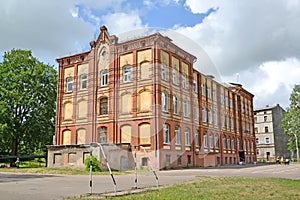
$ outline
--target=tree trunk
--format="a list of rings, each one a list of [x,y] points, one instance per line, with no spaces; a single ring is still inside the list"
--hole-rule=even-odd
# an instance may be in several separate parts
[[[16,156],[18,153],[18,138],[15,136],[13,136],[11,154],[12,155]]]

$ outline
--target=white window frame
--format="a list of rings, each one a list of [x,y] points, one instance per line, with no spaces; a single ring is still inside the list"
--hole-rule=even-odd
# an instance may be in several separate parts
[[[197,104],[194,104],[194,118],[195,120],[199,120],[199,109]]]
[[[72,92],[73,88],[73,78],[72,77],[68,77],[66,80],[66,92]]]
[[[173,113],[178,115],[179,113],[179,108],[178,99],[174,94],[173,99],[173,109],[174,109]]]
[[[168,80],[167,77],[167,69],[166,65],[162,64],[162,71],[160,72],[162,72],[161,76],[162,74],[161,78],[162,76],[162,80],[167,81]]]
[[[176,145],[180,145],[181,143],[180,131],[180,127],[176,126],[175,127],[175,131],[174,129],[175,135],[175,143]]]
[[[190,146],[191,145],[190,142],[190,132],[188,128],[186,128],[184,133],[185,135],[185,144],[186,146]]]
[[[214,148],[214,144],[213,135],[214,134],[210,133],[209,138],[210,147],[211,149]]]
[[[265,143],[268,144],[270,144],[270,137],[266,137],[265,139]]]
[[[202,108],[202,122],[205,122],[206,124],[207,121],[206,108],[204,105]]]
[[[178,73],[176,69],[173,69],[172,72],[172,78],[173,84],[178,85],[178,74],[177,76]]]
[[[124,83],[132,81],[131,80],[131,66],[129,65],[125,66],[123,68],[123,81]]]
[[[184,100],[183,103],[183,111],[184,117],[189,117],[189,102],[186,100]]]
[[[204,141],[204,145],[203,143],[205,149],[206,148],[208,147],[208,136],[206,131],[203,135]]]
[[[187,78],[185,74],[183,74],[182,77],[182,87],[183,89],[187,89]]]
[[[80,74],[80,90],[84,90],[87,89],[87,75],[86,74],[82,74],[81,76]]]
[[[199,139],[199,131],[197,130],[195,134],[195,146],[198,147],[200,146]]]
[[[163,134],[164,140],[164,144],[170,144],[170,129],[168,124],[163,124],[163,130],[164,136]]]
[[[193,88],[195,93],[198,93],[197,82],[196,80],[193,80]]]
[[[103,86],[107,86],[108,84],[108,71],[109,70],[105,69],[101,71],[100,76],[100,85]]]
[[[168,94],[164,92],[162,92],[162,111],[167,112],[169,111],[168,98]]]

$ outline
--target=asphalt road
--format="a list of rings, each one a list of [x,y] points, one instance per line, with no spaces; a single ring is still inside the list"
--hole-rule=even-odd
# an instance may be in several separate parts
[[[54,200],[61,199],[64,197],[68,197],[84,195],[90,192],[89,182],[90,180],[90,176],[84,175],[47,175],[27,174],[5,173],[0,173],[0,199],[3,200]],[[198,176],[233,176],[256,177],[276,177],[300,180],[300,164],[296,164],[294,165],[275,165],[253,166],[239,166],[228,168],[223,167],[217,168],[193,169],[178,170],[162,171],[158,172],[159,185],[165,185],[182,182],[195,179]],[[98,193],[110,192],[114,191],[114,185],[110,176],[92,176],[93,182],[92,193]],[[135,185],[135,174],[130,174],[128,175],[124,175],[114,176],[117,184],[117,190],[131,190]],[[152,172],[147,172],[145,173],[138,173],[137,186],[140,188],[151,187],[155,187],[157,183],[155,178]]]

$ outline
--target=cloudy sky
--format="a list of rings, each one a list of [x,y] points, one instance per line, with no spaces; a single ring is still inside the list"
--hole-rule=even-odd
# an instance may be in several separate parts
[[[31,0],[10,0],[0,2],[0,52],[2,57],[3,53],[14,48],[30,49],[39,60],[57,66],[56,58],[89,50],[89,42],[97,36],[101,25],[106,25],[110,33],[117,35],[127,31],[152,27],[171,30],[190,39],[206,53],[214,64],[216,76],[220,76],[223,82],[239,82],[248,90],[255,95],[254,103],[256,108],[279,103],[285,109],[289,104],[289,96],[294,85],[300,83],[300,0],[233,0],[229,1],[219,0],[84,0],[53,0],[49,1]],[[208,66],[196,66],[202,71]]]

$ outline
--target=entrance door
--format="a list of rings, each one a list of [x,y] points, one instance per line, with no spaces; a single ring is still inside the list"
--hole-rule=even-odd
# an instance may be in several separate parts
[[[267,161],[270,161],[270,152],[266,152],[267,157]]]

